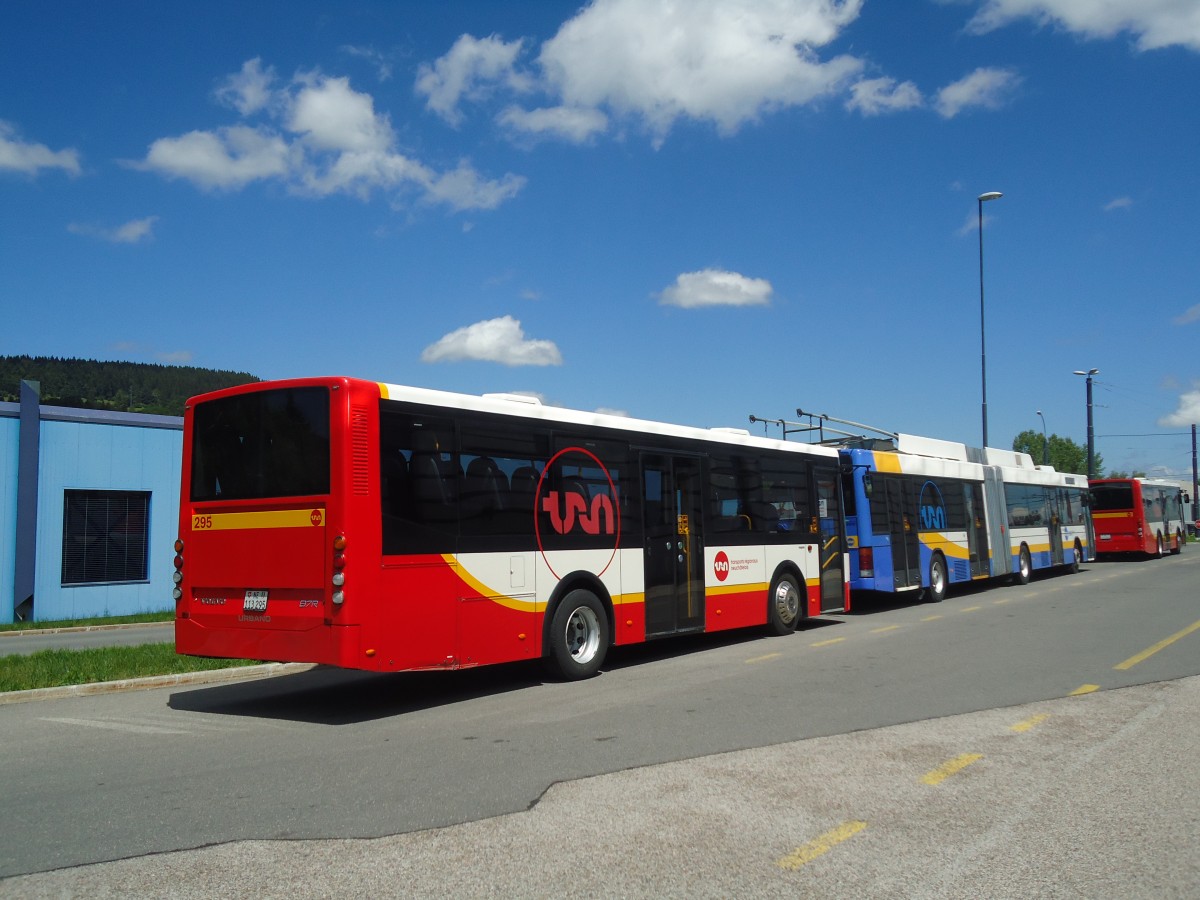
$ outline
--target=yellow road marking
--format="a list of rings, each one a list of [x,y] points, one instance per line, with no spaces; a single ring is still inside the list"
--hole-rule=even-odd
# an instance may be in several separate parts
[[[829,831],[797,849],[776,863],[782,868],[795,871],[867,828],[867,823],[862,821],[848,821]]]
[[[925,774],[921,779],[926,785],[937,786],[950,777],[983,758],[982,754],[972,754],[968,753],[959,756],[947,762],[941,766]]]
[[[846,638],[841,637],[813,643],[809,646],[816,647],[823,647],[838,643],[846,640]]]
[[[1010,602],[1010,598],[1005,598],[999,599],[993,601],[993,605],[1001,605],[1006,604]]]
[[[1099,690],[1099,685],[1091,684],[1084,684],[1070,693],[1069,696],[1081,696]]]
[[[1140,663],[1156,653],[1177,641],[1200,629],[1200,620],[1190,626],[1161,641],[1144,651],[1113,667],[1117,670],[1127,670]]]
[[[937,620],[943,618],[943,615],[939,614],[936,614],[928,616],[922,618],[921,621],[925,622],[929,622]]]
[[[961,609],[960,612],[971,612],[980,610],[983,607],[979,606],[974,606]]]
[[[780,657],[782,654],[778,652],[768,654],[745,660],[747,664],[762,662]]]
[[[896,625],[889,625],[891,626],[880,627],[882,628],[873,629],[871,633],[877,634],[899,629],[902,626]]]
[[[1042,722],[1049,718],[1049,714],[1036,714],[1030,718],[1010,726],[1011,730],[1020,733],[1028,732]]]

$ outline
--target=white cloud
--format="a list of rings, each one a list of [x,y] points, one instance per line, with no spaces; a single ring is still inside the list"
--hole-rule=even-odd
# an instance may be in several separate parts
[[[1148,50],[1177,45],[1200,51],[1200,5],[1193,0],[985,0],[984,4],[968,25],[968,30],[977,33],[985,33],[1021,19],[1032,19],[1040,25],[1054,25],[1087,38],[1111,38],[1121,32],[1135,34],[1137,49]]]
[[[133,220],[114,228],[106,228],[93,225],[78,223],[72,223],[68,225],[68,231],[74,234],[93,237],[114,243],[123,243],[134,244],[151,238],[153,229],[159,217],[154,216]]]
[[[1102,208],[1107,212],[1122,209],[1128,209],[1133,206],[1133,202],[1132,198],[1126,196],[1113,199]]]
[[[176,138],[161,138],[152,143],[144,161],[132,164],[134,168],[156,172],[169,178],[182,178],[205,188],[236,189],[256,180],[286,176],[290,167],[288,144],[281,138],[267,131],[243,126],[232,126],[212,131],[194,131]]]
[[[456,211],[495,209],[504,202],[516,196],[528,181],[524,177],[508,174],[498,180],[483,179],[476,170],[464,161],[455,169],[424,180],[425,198],[426,202],[446,204]]]
[[[686,4],[668,0],[595,0],[562,26],[556,35],[542,46],[539,59],[548,86],[569,108],[609,108],[641,119],[659,144],[679,118],[714,122],[721,134],[728,134],[772,109],[805,105],[841,90],[863,68],[860,60],[844,55],[823,62],[814,50],[834,40],[859,14],[863,0],[692,0]]]
[[[179,350],[167,352],[159,352],[155,354],[156,358],[165,364],[181,365],[189,363],[194,359],[194,353],[189,350]]]
[[[598,109],[585,107],[569,107],[563,106],[526,110],[511,105],[497,116],[497,122],[515,133],[535,138],[548,137],[558,137],[573,143],[580,144],[605,131],[609,123],[608,117]]]
[[[44,144],[27,142],[21,138],[15,125],[0,119],[0,171],[14,171],[29,175],[37,175],[41,169],[59,169],[71,175],[80,175],[81,169],[78,151],[69,148],[57,151],[53,151]]]
[[[310,75],[300,77],[301,87],[292,99],[286,125],[289,131],[301,135],[309,146],[318,150],[376,153],[385,152],[394,144],[395,138],[387,116],[375,114],[373,97],[350,88],[348,79]]]
[[[482,176],[465,160],[449,171],[439,171],[400,152],[388,115],[376,111],[374,97],[352,89],[349,79],[312,72],[297,75],[286,85],[274,87],[275,75],[256,58],[244,64],[240,73],[227,78],[216,94],[221,101],[245,114],[263,113],[270,121],[226,127],[155,140],[143,161],[129,163],[132,167],[190,181],[203,188],[237,190],[257,180],[278,180],[295,192],[318,197],[341,193],[368,199],[376,190],[391,192],[397,203],[404,194],[415,194],[420,202],[445,205],[456,211],[493,209],[520,193],[526,179],[509,173],[496,181]]]
[[[851,97],[846,103],[846,109],[857,111],[867,116],[918,108],[924,105],[924,100],[918,88],[911,82],[897,83],[895,79],[884,77],[872,79],[863,79],[851,86]]]
[[[552,341],[527,339],[519,321],[508,315],[498,318],[480,322],[456,330],[444,336],[422,352],[421,359],[425,363],[452,362],[474,360],[500,363],[509,366],[542,365],[562,365],[561,353]]]
[[[1175,412],[1158,420],[1158,425],[1165,427],[1182,427],[1200,423],[1200,388],[1195,386],[1193,390],[1185,392],[1180,396],[1178,408]]]
[[[734,272],[716,269],[705,269],[700,271],[680,274],[673,285],[668,286],[658,295],[660,304],[688,308],[723,306],[739,306],[769,305],[773,291],[770,282],[764,279],[750,278]]]
[[[1174,323],[1180,325],[1190,324],[1194,322],[1200,321],[1200,303],[1191,307],[1179,316],[1173,319]]]
[[[455,43],[450,50],[431,65],[426,63],[419,67],[415,88],[416,92],[427,97],[427,108],[452,125],[459,125],[465,117],[458,107],[463,99],[478,100],[488,95],[498,83],[521,92],[532,87],[531,79],[517,70],[515,64],[523,45],[523,39],[507,43],[495,35],[480,40],[465,33]]]
[[[217,100],[237,110],[244,116],[251,115],[265,108],[272,100],[272,85],[276,77],[273,67],[262,70],[261,59],[256,57],[244,63],[240,72],[226,77],[216,91]]]
[[[975,107],[997,109],[1005,103],[1011,93],[1021,82],[1021,77],[1011,70],[984,67],[977,69],[966,77],[943,88],[937,94],[935,107],[940,115],[948,119],[954,117],[964,110]]]

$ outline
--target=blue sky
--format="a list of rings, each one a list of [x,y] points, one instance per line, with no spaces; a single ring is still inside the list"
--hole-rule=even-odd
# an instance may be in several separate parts
[[[0,12],[0,295],[5,313],[0,352],[186,364],[248,371],[269,378],[335,373],[449,390],[531,392],[551,403],[697,425],[748,426],[747,417],[794,418],[797,407],[905,432],[980,443],[979,193],[1004,193],[983,205],[989,440],[1000,447],[1029,427],[1086,441],[1085,382],[1072,371],[1094,368],[1097,448],[1110,468],[1190,473],[1190,423],[1200,421],[1200,8],[1194,0],[793,0],[525,2],[17,2]]]

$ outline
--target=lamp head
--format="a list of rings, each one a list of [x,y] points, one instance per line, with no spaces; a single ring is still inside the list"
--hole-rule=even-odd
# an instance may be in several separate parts
[[[982,202],[998,199],[1004,195],[1001,192],[994,191],[990,192],[986,192],[979,195],[978,200]]]

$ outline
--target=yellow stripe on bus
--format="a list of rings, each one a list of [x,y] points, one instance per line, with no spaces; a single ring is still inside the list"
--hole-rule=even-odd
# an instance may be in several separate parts
[[[293,528],[321,526],[325,524],[325,510],[317,508],[309,509],[261,511],[228,513],[192,514],[192,531],[198,531],[268,529],[269,528]]]
[[[874,462],[877,471],[891,473],[901,473],[901,468],[900,459],[899,455],[893,452],[879,451],[873,452]]]

